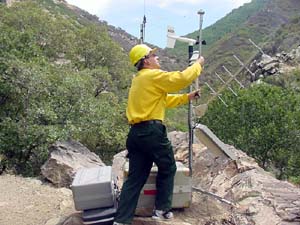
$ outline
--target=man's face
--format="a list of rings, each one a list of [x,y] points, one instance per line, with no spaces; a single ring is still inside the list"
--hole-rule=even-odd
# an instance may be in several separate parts
[[[152,53],[150,53],[144,60],[144,64],[146,68],[153,69],[160,69],[159,58],[156,54]]]

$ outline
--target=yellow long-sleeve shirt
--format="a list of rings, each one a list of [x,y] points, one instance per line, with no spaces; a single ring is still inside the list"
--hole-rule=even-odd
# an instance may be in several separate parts
[[[168,72],[157,69],[143,69],[139,71],[133,79],[129,93],[126,113],[129,124],[133,124],[148,120],[164,120],[165,114],[165,109],[178,106],[183,104],[188,103],[188,94],[167,94],[172,92],[176,92],[190,85],[196,77],[197,78],[203,69],[199,63],[195,63],[183,71]]]

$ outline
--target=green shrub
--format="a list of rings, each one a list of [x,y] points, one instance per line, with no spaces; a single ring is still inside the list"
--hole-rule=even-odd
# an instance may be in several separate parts
[[[0,135],[0,173],[3,167],[28,176],[39,175],[40,167],[48,158],[48,146],[57,140],[66,140],[70,138],[78,140],[109,162],[114,154],[124,148],[127,131],[127,123],[125,117],[125,100],[131,72],[127,55],[117,44],[110,39],[106,27],[87,22],[84,27],[70,17],[63,17],[59,13],[52,11],[50,6],[47,11],[39,4],[47,4],[47,1],[41,2],[26,1],[15,4],[9,8],[0,6]]]
[[[226,143],[231,144],[247,153],[256,159],[263,168],[270,169],[274,167],[278,170],[277,175],[279,178],[300,177],[299,163],[300,150],[299,152],[300,141],[299,137],[300,113],[300,96],[293,91],[265,84],[255,85],[248,89],[239,90],[237,98],[228,92],[222,96],[228,105],[226,108],[220,101],[215,101],[210,106],[206,115],[200,119],[200,122],[206,124],[219,137]]]

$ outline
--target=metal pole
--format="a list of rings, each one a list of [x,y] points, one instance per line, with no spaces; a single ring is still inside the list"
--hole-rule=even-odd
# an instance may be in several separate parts
[[[192,176],[192,160],[193,154],[192,156],[193,150],[193,136],[194,136],[193,132],[193,128],[192,109],[192,102],[193,101],[189,100],[188,114],[188,118],[189,136],[189,175]],[[193,45],[189,45],[188,51],[189,63],[190,65],[190,60],[193,54]],[[192,91],[192,85],[190,85],[189,90],[191,93]]]
[[[198,12],[199,16],[200,16],[199,25],[199,41],[198,39],[199,43],[199,56],[203,55],[202,54],[202,29],[203,21],[203,17],[205,13],[201,8]],[[197,77],[195,84],[195,87],[197,91],[199,88],[199,80]]]
[[[205,194],[206,194],[215,198],[222,202],[232,206],[236,207],[236,205],[234,203],[227,200],[226,199],[219,196],[211,192],[205,190],[199,187],[194,187],[193,185],[192,190],[198,192]]]
[[[192,176],[192,171],[193,151],[193,145],[194,133],[193,128],[194,130],[194,126],[193,122],[194,122],[192,113],[193,109],[192,101],[189,101],[188,116],[189,136],[189,175]],[[202,28],[204,11],[203,10],[199,10],[198,13],[200,15],[199,28],[199,52],[199,56],[201,56],[202,52]],[[189,63],[190,65],[190,60],[193,54],[193,46],[191,43],[189,46]],[[196,90],[200,89],[199,88],[199,82],[198,78],[196,78],[195,85]],[[193,90],[192,85],[191,84],[189,89],[191,93]]]

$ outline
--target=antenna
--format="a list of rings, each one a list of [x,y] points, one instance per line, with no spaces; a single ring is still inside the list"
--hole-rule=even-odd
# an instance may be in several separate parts
[[[234,76],[224,65],[222,66],[224,69],[232,78],[233,79],[243,88],[244,88],[244,85],[235,77],[237,76]]]
[[[251,76],[251,80],[254,80],[255,78],[255,74],[241,61],[234,53],[233,57],[239,62],[239,64],[247,70],[247,72],[249,72]]]
[[[233,56],[239,63],[241,66],[239,70],[234,74],[233,74],[224,66],[222,66],[225,71],[230,75],[230,78],[224,83],[222,80],[223,85],[217,92],[213,92],[213,96],[207,101],[207,105],[208,104],[214,100],[216,96],[217,98],[221,92],[227,87],[227,88],[229,87],[229,83],[234,80],[240,85],[240,87],[244,88],[244,85],[239,82],[236,77],[245,69],[251,76],[253,80],[255,76],[255,74],[245,65],[249,65],[252,60],[254,60],[258,53],[256,51],[247,61],[246,63],[242,62],[235,54]],[[253,40],[249,39],[248,39],[251,44],[256,48],[258,49],[258,50],[261,54],[265,54],[261,47],[258,46]],[[236,96],[235,93],[234,95]],[[217,76],[217,73],[216,74]]]
[[[144,42],[145,38],[145,29],[146,21],[146,17],[144,14],[143,21],[140,26],[140,43],[142,44]]]
[[[228,106],[224,100],[220,97],[219,93],[217,93],[206,81],[205,83],[209,89],[213,92],[214,95],[218,97],[225,106],[228,107]]]
[[[228,85],[230,84],[226,84],[226,83],[222,78],[216,71],[215,74],[219,79],[220,79],[223,84],[227,86],[230,91],[237,97],[238,96],[236,92]]]
[[[140,42],[141,44],[144,43],[145,37],[146,19],[145,12],[145,0],[144,1],[144,13],[143,20],[140,26]]]

